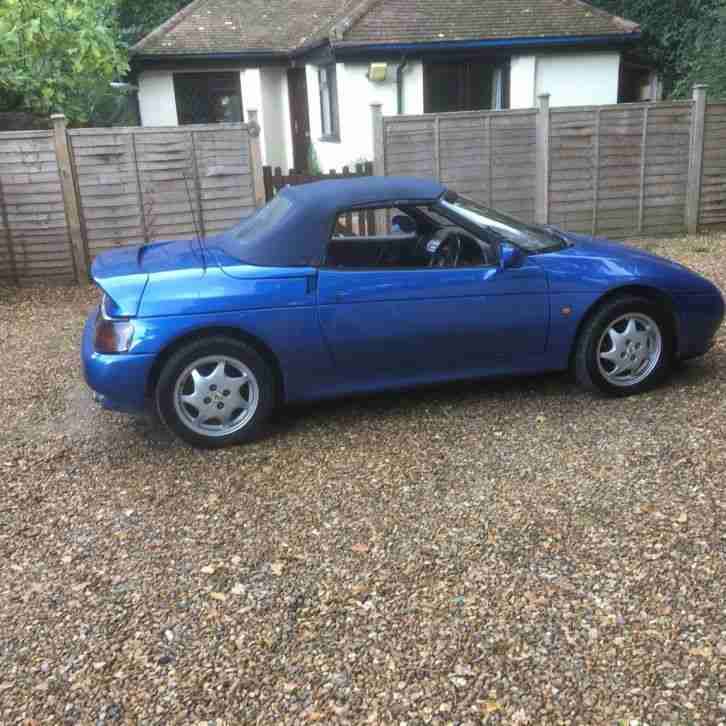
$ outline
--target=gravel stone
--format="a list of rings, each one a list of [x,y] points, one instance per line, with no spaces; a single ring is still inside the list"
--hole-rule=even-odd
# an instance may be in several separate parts
[[[92,288],[0,288],[0,563],[0,723],[12,724],[466,724],[723,724],[726,711],[726,527],[726,330],[707,357],[679,366],[668,385],[640,397],[612,401],[582,392],[566,374],[452,385],[283,410],[266,439],[244,447],[202,452],[183,447],[151,419],[100,411],[82,380],[78,358],[82,322],[100,295]],[[726,290],[726,235],[638,242],[704,273]]]

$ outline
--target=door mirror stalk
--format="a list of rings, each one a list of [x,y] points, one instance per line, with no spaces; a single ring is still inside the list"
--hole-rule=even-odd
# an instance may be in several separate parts
[[[501,242],[499,248],[499,265],[500,271],[519,266],[523,258],[523,254],[519,248],[509,243]]]

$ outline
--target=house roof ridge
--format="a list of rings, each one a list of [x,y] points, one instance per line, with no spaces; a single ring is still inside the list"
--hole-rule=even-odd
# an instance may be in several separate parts
[[[330,31],[329,36],[331,43],[344,40],[345,34],[370,12],[373,8],[386,1],[384,0],[362,0],[358,4],[353,7],[351,11],[334,23]]]
[[[195,10],[207,2],[209,0],[193,0],[182,8],[167,20],[145,36],[129,49],[129,53],[133,54],[143,50],[152,40],[156,40],[162,37],[171,31],[189,15]]]
[[[606,16],[612,19],[619,28],[626,32],[635,32],[640,31],[640,24],[595,6],[587,0],[574,0],[574,3],[580,5],[584,6],[596,14]]]
[[[294,53],[328,38],[334,27],[340,22],[340,18],[345,16],[348,13],[342,12],[335,16],[333,19],[329,18],[320,22],[304,37],[298,42],[289,43],[288,52]]]

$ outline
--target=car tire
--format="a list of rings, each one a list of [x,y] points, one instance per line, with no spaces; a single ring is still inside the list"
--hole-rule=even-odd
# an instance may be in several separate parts
[[[262,435],[275,407],[276,399],[276,380],[272,368],[254,348],[240,341],[224,337],[210,337],[193,342],[174,353],[162,368],[155,391],[156,408],[162,422],[176,435],[196,448],[217,448],[249,442]]]
[[[577,381],[586,388],[611,397],[623,397],[638,394],[652,389],[664,381],[671,369],[673,356],[673,335],[672,324],[662,308],[649,299],[632,296],[623,296],[608,301],[599,307],[585,324],[579,335],[574,356],[574,370]]]

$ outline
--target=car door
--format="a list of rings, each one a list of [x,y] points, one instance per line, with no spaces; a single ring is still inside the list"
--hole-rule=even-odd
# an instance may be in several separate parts
[[[386,376],[399,379],[455,376],[495,369],[523,368],[544,354],[548,335],[549,315],[547,280],[542,268],[524,256],[519,266],[503,269],[497,266],[407,269],[319,269],[318,300],[320,325],[340,375],[346,378],[361,379]]]

